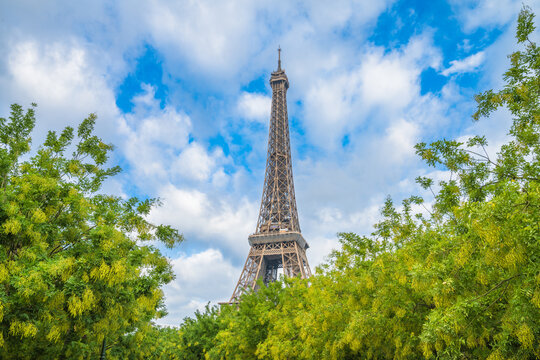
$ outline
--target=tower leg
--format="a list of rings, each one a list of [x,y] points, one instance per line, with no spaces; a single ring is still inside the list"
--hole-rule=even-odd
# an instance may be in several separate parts
[[[251,248],[238,282],[236,286],[232,296],[229,302],[235,302],[239,300],[240,295],[248,289],[254,289],[262,265],[263,259],[262,254],[257,254],[257,251],[253,248]]]

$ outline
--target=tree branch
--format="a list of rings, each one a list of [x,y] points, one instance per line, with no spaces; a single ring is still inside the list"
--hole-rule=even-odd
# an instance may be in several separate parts
[[[487,295],[501,286],[506,283],[524,274],[520,273],[504,280],[503,280],[496,285],[492,288],[483,294],[477,297],[470,301],[475,301]]]
[[[476,155],[487,160],[490,163],[496,166],[496,164],[492,161],[490,159],[487,155],[487,152],[485,157],[484,155],[483,155],[473,151],[466,149],[462,149],[463,151],[468,152],[472,154]],[[485,148],[484,151],[485,153]]]

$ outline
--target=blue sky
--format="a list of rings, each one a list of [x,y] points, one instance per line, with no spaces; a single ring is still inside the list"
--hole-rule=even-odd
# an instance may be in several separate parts
[[[78,124],[90,111],[98,113],[97,133],[117,146],[111,163],[120,164],[125,172],[107,183],[104,191],[125,196],[160,197],[164,205],[150,214],[151,220],[176,226],[185,234],[186,242],[168,253],[178,278],[165,288],[169,315],[158,322],[175,325],[206,303],[229,299],[248,252],[247,236],[254,231],[263,183],[271,93],[268,80],[277,63],[277,46],[283,48],[282,61],[290,82],[288,102],[295,183],[301,228],[311,246],[307,254],[313,269],[322,262],[327,254],[338,246],[336,233],[346,231],[369,234],[387,194],[398,201],[411,194],[428,196],[413,181],[419,174],[445,180],[447,172],[428,168],[413,154],[415,142],[486,134],[492,155],[505,140],[510,118],[501,110],[488,120],[472,123],[473,94],[502,85],[502,74],[509,63],[505,56],[515,49],[513,34],[521,1],[502,0],[396,1],[195,1],[94,1],[85,3],[66,1],[22,1],[0,3],[0,105],[4,117],[11,103],[39,103],[34,144],[40,144],[48,130]],[[525,2],[539,13],[539,0]]]

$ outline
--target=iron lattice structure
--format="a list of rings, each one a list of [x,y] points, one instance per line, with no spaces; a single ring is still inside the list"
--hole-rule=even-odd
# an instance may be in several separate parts
[[[299,276],[303,278],[312,276],[306,255],[306,250],[309,246],[301,234],[298,218],[294,187],[292,168],[286,94],[289,84],[285,71],[281,69],[280,49],[278,49],[278,69],[271,74],[270,82],[272,90],[272,102],[268,144],[268,150],[264,185],[260,210],[255,233],[248,237],[251,248],[239,280],[231,298],[230,302],[237,302],[240,296],[249,289],[257,290],[257,280],[262,279],[264,284],[277,280],[278,274],[278,269],[282,268],[285,276],[292,277]]]

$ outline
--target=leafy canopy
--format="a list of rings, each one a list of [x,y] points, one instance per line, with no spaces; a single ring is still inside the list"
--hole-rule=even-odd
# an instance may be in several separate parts
[[[124,346],[129,336],[151,330],[151,320],[163,316],[165,311],[161,286],[174,278],[170,265],[157,248],[149,244],[148,240],[157,240],[171,247],[183,240],[178,231],[167,226],[150,224],[145,217],[158,200],[125,199],[100,193],[103,182],[120,171],[119,167],[106,167],[112,146],[105,143],[93,133],[96,116],[92,114],[80,124],[77,131],[68,126],[59,134],[50,130],[43,145],[30,157],[31,135],[35,122],[34,105],[25,112],[20,105],[13,104],[9,119],[0,118],[0,350],[3,358],[36,359],[68,358],[73,359],[97,358],[104,339],[108,345],[110,358],[115,358],[115,351]]]

